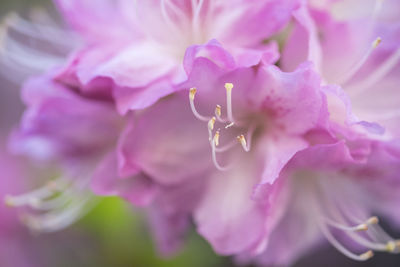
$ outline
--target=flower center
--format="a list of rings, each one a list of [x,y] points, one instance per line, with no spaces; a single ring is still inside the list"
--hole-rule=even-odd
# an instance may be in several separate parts
[[[230,169],[230,166],[221,166],[217,159],[217,153],[222,153],[234,147],[238,143],[240,144],[245,152],[250,152],[251,140],[255,130],[255,126],[248,127],[246,137],[242,134],[236,136],[236,140],[232,140],[224,145],[220,145],[220,141],[221,131],[236,131],[243,127],[245,123],[235,120],[233,113],[232,102],[232,90],[234,86],[232,83],[225,83],[226,95],[226,117],[222,118],[222,106],[217,104],[213,116],[202,116],[196,109],[194,101],[197,89],[192,87],[189,92],[189,101],[192,112],[197,119],[207,123],[208,135],[208,139],[210,144],[213,163],[218,170],[223,171]],[[217,124],[221,124],[221,127],[217,127]]]

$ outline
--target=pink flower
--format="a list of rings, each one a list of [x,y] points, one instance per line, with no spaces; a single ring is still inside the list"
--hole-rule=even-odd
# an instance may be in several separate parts
[[[398,242],[384,234],[372,212],[387,213],[398,203],[397,165],[400,154],[397,145],[397,100],[393,86],[398,81],[396,71],[389,73],[392,67],[398,63],[397,25],[394,21],[389,26],[377,19],[363,32],[364,16],[337,21],[335,11],[328,9],[341,1],[325,1],[316,6],[313,1],[200,1],[99,1],[94,5],[88,1],[60,1],[58,5],[67,21],[83,39],[83,46],[73,54],[65,67],[29,81],[25,86],[24,99],[28,106],[21,126],[14,136],[14,149],[27,153],[34,152],[34,157],[58,160],[66,176],[57,183],[51,183],[36,191],[9,199],[16,205],[29,205],[50,210],[50,216],[32,217],[28,225],[46,231],[57,230],[82,215],[93,199],[88,187],[97,195],[119,195],[136,206],[145,207],[161,251],[167,253],[178,248],[192,218],[199,233],[210,242],[217,253],[225,255],[237,255],[240,260],[254,260],[261,263],[289,264],[323,236],[342,253],[356,260],[365,260],[373,256],[372,251],[398,252]],[[273,42],[262,44],[264,39],[278,32],[287,24],[291,15],[294,19],[294,26],[286,42],[280,64],[287,73],[276,66],[279,57],[278,46]],[[389,40],[381,53],[376,53],[380,39],[370,38],[375,28],[382,29],[382,39]],[[374,97],[368,100],[349,93],[353,82]],[[67,192],[61,200],[46,202],[60,186]],[[356,57],[360,43],[372,44],[361,57]],[[375,90],[378,82],[390,82],[385,92]],[[367,113],[377,107],[382,110],[376,120]],[[386,203],[389,208],[381,208],[367,198],[369,194],[379,203]],[[73,202],[72,209],[60,209],[65,200]],[[336,37],[348,36],[344,49]],[[347,71],[339,78],[333,78],[337,69]],[[368,248],[360,254],[353,253],[353,247]],[[385,96],[385,102],[378,103],[376,95]],[[376,63],[383,65],[375,71]]]
[[[187,78],[182,63],[187,48],[192,45],[204,45],[215,38],[233,55],[239,66],[257,65],[264,50],[262,41],[274,34],[284,27],[290,18],[290,13],[297,5],[298,0],[287,0],[283,1],[271,0],[244,1],[238,0],[228,2],[224,1],[197,0],[189,1],[165,0],[136,1],[122,0],[118,1],[102,0],[95,3],[91,1],[71,1],[57,0],[57,5],[66,20],[84,40],[84,45],[71,57],[68,65],[59,75],[58,79],[65,83],[79,87],[83,92],[97,92],[98,81],[107,82],[109,95],[115,99],[119,111],[124,114],[129,110],[148,107],[159,99],[177,90],[177,85]],[[211,53],[216,49],[210,47]]]
[[[95,199],[89,188],[91,177],[99,161],[113,149],[124,124],[123,119],[114,111],[112,103],[102,100],[86,99],[69,88],[51,80],[51,73],[42,77],[30,79],[24,86],[23,95],[24,101],[28,106],[20,126],[12,135],[11,150],[20,154],[30,155],[34,159],[53,165],[55,170],[61,173],[57,178],[50,181],[40,188],[21,195],[13,195],[7,198],[8,204],[12,206],[29,206],[42,212],[26,217],[26,224],[37,231],[53,231],[61,229],[74,222],[88,211],[89,207],[93,206]]]
[[[309,250],[321,243],[323,237],[342,253],[348,257],[360,261],[367,260],[373,256],[373,251],[380,251],[392,253],[400,253],[400,243],[388,235],[379,224],[379,219],[373,214],[380,214],[391,219],[398,225],[400,217],[395,212],[400,200],[399,196],[400,184],[398,179],[399,157],[380,143],[376,142],[370,143],[371,152],[367,163],[362,163],[355,159],[344,141],[316,146],[298,153],[285,168],[279,179],[283,184],[279,197],[274,204],[279,206],[284,211],[279,214],[265,251],[257,256],[250,254],[242,254],[237,259],[241,261],[255,261],[262,266],[277,265],[289,265]]]
[[[363,1],[344,1],[327,1],[323,4],[310,4],[299,9],[294,12],[296,24],[286,44],[282,57],[282,65],[285,70],[293,69],[304,60],[313,60],[326,84],[338,84],[342,87],[331,90],[333,86],[329,85],[332,95],[339,94],[343,101],[337,101],[337,97],[328,97],[329,108],[332,115],[332,120],[342,124],[347,116],[343,116],[347,109],[354,114],[347,118],[347,123],[364,126],[368,131],[374,134],[370,137],[388,140],[399,137],[399,100],[397,87],[399,80],[398,69],[400,58],[399,34],[400,30],[400,21],[396,12],[399,5],[398,1]],[[359,8],[351,8],[355,6]]]
[[[165,213],[167,218],[158,218],[158,222],[180,217],[188,221],[190,215],[194,216],[198,231],[202,235],[210,242],[218,253],[227,255],[248,251],[262,250],[270,231],[268,222],[271,215],[270,203],[274,197],[276,180],[281,170],[295,153],[310,146],[308,135],[311,131],[322,128],[326,123],[327,115],[324,97],[320,90],[320,80],[309,64],[304,64],[292,73],[284,73],[268,62],[255,68],[243,68],[232,70],[220,68],[210,60],[201,58],[194,61],[188,80],[182,87],[193,87],[189,92],[176,93],[135,116],[119,141],[118,159],[105,162],[102,171],[119,169],[120,179],[115,179],[100,172],[93,180],[93,187],[97,193],[112,194],[117,192],[122,183],[130,180],[142,189],[147,188],[151,194],[156,190],[158,194],[152,195],[153,205],[157,205],[159,214]],[[131,202],[136,203],[138,199],[131,195]],[[150,186],[149,182],[155,183],[156,187]]]

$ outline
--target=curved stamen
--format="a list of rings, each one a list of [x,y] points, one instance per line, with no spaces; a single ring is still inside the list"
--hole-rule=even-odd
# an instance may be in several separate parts
[[[368,225],[365,223],[360,224],[353,226],[347,226],[338,222],[332,220],[326,217],[323,217],[323,220],[329,225],[338,229],[345,231],[351,231],[355,232],[362,231],[367,231],[368,229]]]
[[[216,105],[215,112],[214,112],[216,117],[218,121],[218,122],[222,123],[226,123],[226,120],[222,119],[221,114],[222,116],[221,107],[220,105]]]
[[[237,137],[237,139],[242,146],[242,147],[246,152],[250,152],[248,151],[250,150],[248,146],[245,138],[244,135],[241,135]]]
[[[217,144],[215,144],[219,142],[219,132],[216,132],[218,133],[218,137],[216,133],[217,138],[214,135],[214,139],[210,142],[212,151],[212,159],[215,166],[218,170],[222,171],[226,171],[230,169],[230,166],[225,166],[225,167],[220,165],[217,160],[216,155],[216,148]]]
[[[194,100],[197,89],[195,88],[191,88],[189,91],[189,97],[190,105],[192,112],[196,118],[202,121],[209,121],[211,118],[204,116],[200,115],[196,109],[195,107]]]
[[[45,25],[31,22],[26,20],[17,14],[12,11],[4,20],[4,26],[12,30],[21,34],[30,39],[39,40],[47,42],[53,44],[55,44],[54,48],[59,48],[60,46],[68,50],[73,48],[73,42],[65,42],[66,35],[70,36],[67,39],[74,40],[75,38],[72,33],[55,27],[50,25]],[[63,50],[59,52],[67,52]]]
[[[21,219],[27,226],[33,230],[43,232],[51,232],[60,230],[68,226],[83,216],[89,210],[93,203],[90,203],[91,197],[84,197],[86,198],[78,199],[68,206],[71,206],[60,210],[51,211],[47,213],[40,215],[24,215]]]
[[[11,196],[9,195],[5,197],[5,204],[11,207],[17,207],[26,205],[30,205],[33,203],[37,202],[37,200],[39,200],[51,197],[51,196],[60,191],[64,189],[62,188],[67,185],[61,184],[54,181],[52,181],[40,188],[25,194],[23,194],[16,196]]]
[[[368,89],[371,86],[375,84],[381,80],[399,63],[400,59],[400,48],[399,48],[387,59],[376,69],[370,74],[369,74],[367,78],[360,82],[354,85],[350,86],[349,85],[348,91],[350,95],[356,95],[361,93]]]
[[[201,36],[199,34],[201,28],[200,27],[199,23],[200,19],[199,20],[201,10],[203,5],[204,0],[199,0],[198,4],[196,0],[193,0],[191,1],[192,5],[192,10],[193,14],[192,21],[192,28],[194,35],[194,41],[195,39],[197,43],[198,42],[201,40]]]
[[[175,1],[167,0],[165,0],[169,7],[175,14],[176,15],[179,17],[180,21],[184,21],[186,18],[187,20],[187,18],[186,14],[182,11],[182,9],[175,5],[177,4],[173,2]]]
[[[161,12],[164,20],[167,26],[173,33],[176,37],[178,37],[182,36],[182,35],[177,27],[177,25],[171,18],[166,9],[165,0],[161,0]]]
[[[381,231],[385,233],[378,225],[379,221],[378,217],[374,216],[364,219],[360,219],[360,214],[364,213],[362,210],[354,206],[351,195],[341,198],[337,198],[337,196],[332,194],[327,183],[320,183],[322,191],[319,194],[323,201],[313,199],[313,202],[319,214],[323,214],[319,222],[321,228],[326,228],[321,230],[325,231],[324,234],[331,243],[335,246],[339,243],[340,248],[336,247],[343,253],[343,249],[348,250],[338,241],[331,238],[335,239],[326,226],[330,226],[344,231],[349,238],[356,243],[368,249],[379,251],[394,253],[398,253],[399,249],[398,242],[386,234],[377,233]],[[344,194],[352,194],[351,187],[347,186]],[[356,226],[350,226],[348,225],[350,221],[358,223]],[[325,201],[328,201],[329,208],[322,206]],[[355,255],[349,254],[344,254],[352,257],[356,256],[358,257],[361,255]],[[367,234],[361,236],[360,230]],[[326,217],[327,213],[329,213],[329,217]],[[345,202],[342,200],[344,199],[348,200]],[[360,212],[358,216],[356,211]],[[383,241],[377,241],[383,239]]]
[[[356,254],[352,252],[343,246],[331,233],[326,227],[323,223],[319,223],[319,226],[321,231],[329,242],[338,250],[346,256],[354,260],[359,261],[365,261],[373,257],[374,255],[373,251],[369,250],[359,255]]]
[[[372,53],[378,46],[381,42],[381,38],[379,36],[378,38],[374,40],[370,47],[361,59],[354,64],[345,74],[340,77],[341,78],[336,79],[336,83],[343,85],[344,84],[348,82],[358,71],[365,63],[369,58]]]

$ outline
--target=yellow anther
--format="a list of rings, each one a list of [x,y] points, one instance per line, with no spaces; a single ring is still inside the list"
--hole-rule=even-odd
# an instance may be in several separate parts
[[[215,109],[215,112],[216,116],[220,117],[221,115],[221,106],[219,105],[217,105]]]
[[[360,255],[360,259],[363,260],[367,260],[373,257],[374,255],[373,251],[371,250],[368,251]]]
[[[237,140],[240,142],[243,147],[246,147],[247,145],[246,139],[245,139],[244,135],[239,135],[241,136],[237,136]]]
[[[217,118],[213,117],[209,120],[208,124],[208,128],[211,132],[214,128],[214,127],[216,119]]]
[[[215,146],[218,146],[219,144],[219,138],[220,134],[219,131],[217,131],[214,136],[214,142]]]
[[[227,91],[231,91],[233,87],[233,84],[231,83],[225,83],[225,87]]]
[[[379,218],[375,216],[374,216],[370,218],[366,221],[366,224],[372,225],[374,224],[378,224],[379,222]]]
[[[15,205],[14,206],[14,201],[12,200],[12,196],[7,195],[6,197],[5,195],[4,201],[5,205],[9,207],[14,207]]]
[[[377,39],[376,38],[372,44],[372,47],[375,48],[381,43],[382,40],[379,36]]]
[[[190,88],[190,90],[189,94],[190,100],[194,101],[192,100],[194,100],[197,89],[195,88]]]
[[[386,250],[389,252],[393,252],[397,249],[397,245],[395,241],[388,241],[386,244]]]
[[[361,224],[356,227],[356,231],[367,231],[368,229],[368,225],[364,223],[362,224]]]

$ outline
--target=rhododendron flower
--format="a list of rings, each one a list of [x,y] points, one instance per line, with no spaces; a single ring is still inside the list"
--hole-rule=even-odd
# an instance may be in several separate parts
[[[16,206],[29,205],[40,210],[50,211],[38,217],[34,216],[25,222],[37,230],[50,231],[60,229],[79,218],[93,203],[93,196],[88,190],[92,173],[96,165],[113,146],[123,125],[123,119],[118,116],[110,103],[102,101],[90,101],[78,95],[64,86],[53,81],[47,76],[30,79],[25,85],[23,95],[24,101],[29,107],[23,118],[20,129],[12,136],[12,149],[16,152],[30,155],[34,158],[49,162],[56,162],[62,171],[61,177],[48,183],[41,188],[23,195],[10,197],[6,200],[9,205]]]
[[[134,1],[126,0],[113,1],[107,0],[95,1],[57,0],[57,5],[66,20],[84,40],[84,45],[72,56],[68,65],[59,75],[58,79],[69,84],[76,85],[84,92],[89,93],[97,90],[100,82],[108,85],[108,93],[115,99],[120,112],[125,113],[130,109],[138,109],[147,107],[163,97],[177,90],[176,85],[187,79],[182,63],[187,48],[193,44],[203,45],[216,38],[233,56],[239,65],[246,66],[256,65],[264,50],[262,42],[284,27],[290,18],[290,13],[297,5],[297,0],[218,1],[202,0],[185,1],[169,0]],[[218,49],[207,45],[209,54],[218,53]]]
[[[35,229],[47,231],[60,229],[82,215],[92,202],[93,194],[121,196],[136,206],[145,207],[161,251],[167,253],[179,248],[184,233],[193,221],[199,234],[209,241],[218,254],[237,256],[239,261],[254,261],[264,264],[289,264],[324,236],[337,249],[352,259],[365,260],[373,256],[373,251],[399,252],[399,243],[384,232],[374,214],[394,215],[390,212],[398,202],[397,166],[400,154],[397,146],[397,98],[393,98],[397,75],[392,69],[398,62],[397,24],[394,18],[389,24],[381,21],[380,12],[386,12],[379,0],[366,8],[373,14],[366,18],[364,12],[348,19],[341,11],[348,1],[281,1],[206,1],[155,1],[74,1],[58,0],[57,4],[66,20],[82,39],[81,47],[73,53],[67,63],[27,82],[22,96],[28,107],[20,127],[13,135],[12,146],[16,150],[40,159],[54,160],[64,170],[62,178],[28,194],[8,198],[8,204],[29,205],[50,212],[29,218],[28,224]],[[281,59],[277,43],[267,40],[286,26],[292,16],[294,24],[280,35],[286,38]],[[364,100],[362,92],[369,92],[375,99]],[[377,95],[393,100],[377,103]],[[352,85],[359,94],[350,95]],[[371,25],[364,27],[365,21],[372,19]],[[379,81],[387,90],[381,92]],[[361,44],[369,46],[364,53]],[[374,107],[381,108],[375,115]],[[384,208],[375,203],[386,203]],[[380,46],[381,40],[390,40]],[[377,114],[385,118],[374,119]]]
[[[263,266],[276,265],[288,265],[314,246],[320,244],[322,236],[341,252],[350,258],[360,261],[367,260],[373,256],[373,251],[396,253],[400,252],[400,242],[389,236],[379,224],[379,220],[374,214],[380,214],[388,217],[398,224],[400,216],[392,211],[397,209],[400,200],[399,196],[400,184],[398,180],[399,157],[377,142],[371,143],[371,154],[368,158],[367,163],[361,163],[358,159],[354,158],[345,142],[341,141],[330,144],[318,145],[298,153],[285,168],[279,178],[284,184],[280,196],[275,203],[284,211],[280,216],[276,225],[272,232],[267,248],[261,255],[256,256],[243,254],[238,257],[240,261],[254,260]]]
[[[324,4],[315,4],[305,5],[294,12],[296,23],[285,47],[282,57],[282,63],[283,69],[290,70],[307,58],[315,63],[325,82],[343,99],[341,104],[331,100],[329,105],[333,115],[332,120],[341,124],[347,117],[343,115],[344,105],[353,112],[354,116],[347,116],[348,122],[363,125],[376,134],[374,138],[388,139],[398,138],[399,130],[399,120],[398,73],[400,57],[399,33],[400,29],[400,22],[398,14],[393,10],[398,10],[399,1],[362,1],[328,1]],[[362,8],[352,9],[353,6],[362,6]],[[333,86],[332,84],[340,85],[343,89]]]
[[[169,214],[179,214],[182,206],[192,202],[191,208],[199,233],[209,240],[217,252],[223,254],[231,254],[251,250],[261,249],[270,230],[266,222],[271,212],[268,204],[269,194],[269,185],[274,183],[284,165],[296,152],[309,146],[308,132],[324,127],[327,117],[326,106],[320,88],[320,80],[309,64],[305,64],[293,73],[283,73],[276,67],[268,63],[257,68],[241,68],[233,71],[222,69],[208,59],[198,59],[194,62],[188,81],[183,87],[191,87],[188,100],[186,92],[177,94],[161,101],[135,117],[131,127],[126,130],[119,144],[119,168],[122,179],[136,179],[144,174],[161,187],[185,187],[187,183],[201,184],[190,189],[193,193],[184,195],[180,190],[176,190],[174,199],[169,208]],[[113,193],[109,177],[100,174],[93,182],[98,193]],[[108,167],[104,167],[104,171],[118,167],[114,161],[109,161]],[[254,186],[256,189],[259,200],[252,199]],[[118,180],[114,180],[114,184],[118,185]]]

